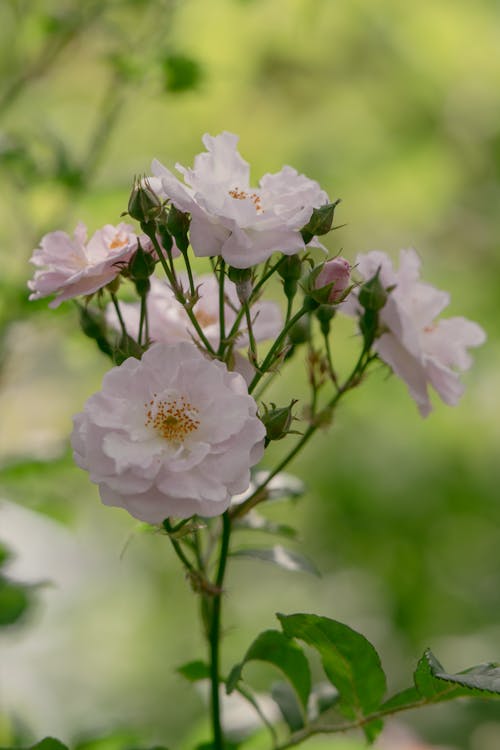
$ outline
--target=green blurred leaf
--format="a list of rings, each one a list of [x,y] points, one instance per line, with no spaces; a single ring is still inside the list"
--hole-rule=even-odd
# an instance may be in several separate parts
[[[283,717],[291,732],[301,729],[304,725],[304,718],[296,694],[289,684],[285,682],[275,682],[271,688],[271,696],[278,706]]]
[[[253,548],[234,550],[230,555],[234,557],[259,559],[263,561],[272,563],[286,570],[296,572],[305,572],[319,577],[320,573],[314,564],[309,559],[294,551],[289,550],[281,545],[276,545],[269,548]]]
[[[18,621],[28,608],[30,602],[26,587],[20,584],[14,583],[0,575],[0,626],[10,625]]]
[[[24,750],[67,750],[67,747],[63,743],[56,739],[51,737],[47,737],[39,742]],[[0,750],[9,750],[11,749],[1,747]],[[19,750],[19,748],[16,749]]]
[[[327,676],[340,693],[338,708],[347,718],[361,718],[376,710],[379,706],[386,689],[386,679],[376,650],[363,636],[342,623],[323,617],[307,614],[296,614],[288,616],[277,614],[285,635],[302,640],[319,652]],[[365,732],[371,740],[371,730]]]
[[[193,660],[178,667],[176,671],[189,681],[194,682],[201,680],[210,678],[210,666],[201,660]]]
[[[250,661],[264,661],[277,667],[292,684],[305,712],[311,687],[311,680],[308,662],[301,648],[279,631],[268,630],[261,633],[250,646],[243,660],[232,669],[226,687],[228,694],[232,692],[241,678],[243,667]]]
[[[202,77],[202,69],[199,63],[192,58],[182,54],[173,54],[165,57],[162,63],[165,87],[167,91],[179,93],[195,89],[200,84]]]
[[[267,519],[255,511],[251,511],[241,518],[237,519],[233,525],[234,529],[242,529],[254,531],[259,531],[289,538],[296,538],[298,534],[297,530],[288,525],[274,522]]]
[[[10,554],[6,547],[0,543],[0,566],[1,568],[10,557]]]

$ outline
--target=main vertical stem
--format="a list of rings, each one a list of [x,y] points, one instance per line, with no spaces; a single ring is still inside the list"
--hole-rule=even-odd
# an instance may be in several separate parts
[[[229,547],[229,541],[231,529],[231,520],[227,510],[222,517],[223,525],[218,568],[215,584],[215,592],[213,598],[211,624],[209,636],[210,654],[211,704],[213,739],[214,750],[224,750],[224,742],[221,721],[219,686],[219,656],[221,609],[222,591]]]

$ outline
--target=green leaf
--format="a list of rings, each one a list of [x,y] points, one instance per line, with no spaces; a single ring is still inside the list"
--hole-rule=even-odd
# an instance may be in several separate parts
[[[163,63],[163,67],[165,86],[166,90],[179,93],[194,89],[200,84],[202,77],[202,69],[199,63],[195,60],[185,55],[179,54],[173,54],[164,58]]]
[[[0,575],[0,626],[11,625],[21,618],[29,606],[29,598],[27,592],[27,588],[19,584],[14,583]]]
[[[447,674],[440,663],[428,648],[418,664],[414,677],[416,687],[421,696],[430,698],[433,702],[437,702],[463,696],[478,696],[483,697],[487,694],[500,696],[500,665],[493,663],[476,666],[453,675]]]
[[[284,682],[275,682],[271,688],[271,696],[278,706],[283,717],[291,732],[301,729],[304,725],[304,718],[298,701],[295,693],[288,683]]]
[[[297,571],[309,573],[319,577],[320,573],[313,563],[307,558],[296,552],[290,550],[280,545],[276,545],[270,548],[244,548],[234,551],[230,554],[234,557],[259,559],[263,561],[270,562],[286,570],[295,572]]]
[[[235,529],[242,529],[254,531],[258,531],[288,538],[296,538],[298,533],[296,529],[286,524],[276,523],[269,520],[255,511],[251,511],[241,518],[237,519],[233,525]]]
[[[210,666],[201,660],[193,660],[177,668],[177,672],[191,682],[195,682],[201,680],[210,678]]]
[[[365,716],[378,709],[386,688],[386,679],[376,650],[363,636],[342,623],[323,617],[307,614],[296,614],[288,616],[277,614],[286,636],[302,640],[319,652],[326,675],[340,693],[339,710],[346,716],[353,719]],[[371,739],[369,730],[366,735]]]
[[[241,677],[243,667],[250,661],[264,661],[277,667],[291,683],[305,711],[307,707],[308,698],[311,687],[311,680],[308,662],[301,648],[295,643],[280,632],[275,630],[268,630],[261,633],[251,645],[247,651],[243,660],[233,668],[227,682],[226,690],[228,694],[232,692]]]
[[[386,711],[390,711],[398,709],[402,710],[406,707],[409,708],[422,700],[422,696],[415,687],[411,687],[396,694],[382,704],[381,710]]]

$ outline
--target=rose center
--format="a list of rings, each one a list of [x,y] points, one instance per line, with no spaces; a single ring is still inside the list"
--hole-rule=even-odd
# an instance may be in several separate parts
[[[256,193],[248,193],[244,190],[240,190],[237,186],[235,188],[229,191],[229,195],[236,200],[250,200],[254,206],[257,214],[263,213],[263,210],[260,196]]]
[[[153,394],[153,399],[144,404],[146,412],[145,426],[153,428],[161,437],[170,442],[181,443],[192,433],[196,431],[200,423],[196,417],[198,410],[183,397],[167,399],[157,399],[157,394]]]
[[[113,238],[109,245],[110,250],[119,248],[123,247],[127,244],[128,240],[127,235],[122,232],[117,232]]]
[[[204,310],[195,310],[196,319],[197,319],[202,328],[204,328],[217,322],[219,317],[211,314]]]

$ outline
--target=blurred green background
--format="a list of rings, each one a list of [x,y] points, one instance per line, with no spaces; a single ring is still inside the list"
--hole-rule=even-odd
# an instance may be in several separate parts
[[[72,304],[50,312],[45,301],[27,302],[28,259],[42,234],[60,227],[70,232],[81,218],[92,232],[104,223],[118,223],[134,174],[149,173],[151,158],[191,165],[203,133],[238,132],[241,152],[252,166],[254,180],[288,163],[320,182],[332,198],[343,198],[335,218],[346,226],[328,237],[328,248],[354,261],[356,253],[381,248],[396,258],[400,247],[415,246],[423,260],[424,279],[452,293],[450,312],[477,320],[488,332],[488,343],[476,353],[464,398],[455,410],[441,405],[423,422],[402,383],[380,370],[341,406],[331,432],[320,434],[292,469],[308,484],[307,494],[299,504],[277,503],[268,512],[301,528],[301,551],[313,558],[324,574],[320,581],[236,560],[228,580],[224,661],[230,667],[261,628],[275,627],[274,612],[309,611],[332,616],[363,632],[379,649],[393,689],[406,687],[415,662],[429,644],[450,672],[500,657],[499,339],[500,9],[496,0],[376,0],[3,0],[0,6],[0,225],[1,467],[0,540],[13,554],[5,569],[13,579],[40,584],[30,594],[34,602],[15,623],[0,630],[0,744],[25,744],[48,733],[89,749],[114,750],[160,743],[189,748],[191,739],[203,732],[203,700],[172,669],[188,659],[203,657],[193,598],[163,537],[139,532],[132,519],[100,505],[95,488],[72,463],[67,446],[72,416],[99,385],[108,363],[79,332]],[[499,705],[473,702],[432,708],[405,719],[429,745],[488,750],[500,748]],[[303,377],[299,366],[279,379],[275,398],[302,395]],[[343,320],[336,344],[345,363],[352,352],[352,323]],[[356,742],[326,740],[310,747],[357,748]],[[265,689],[264,673],[255,671],[254,685]],[[111,734],[107,744],[91,741]]]

